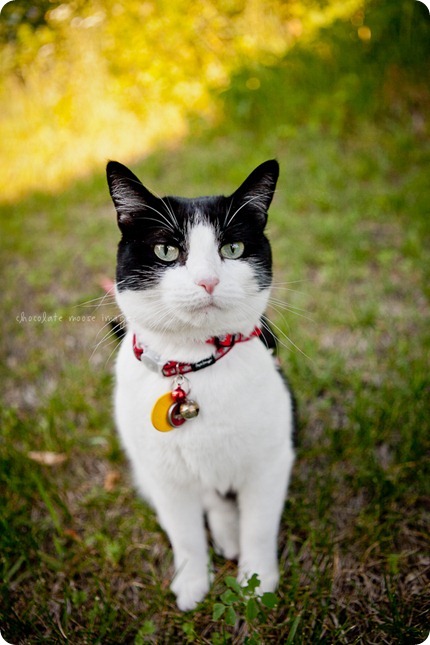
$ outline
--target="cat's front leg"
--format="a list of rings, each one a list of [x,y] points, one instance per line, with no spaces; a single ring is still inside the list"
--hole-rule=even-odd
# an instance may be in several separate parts
[[[167,533],[173,549],[175,573],[171,588],[177,599],[177,606],[183,611],[192,610],[207,595],[210,585],[209,559],[205,533],[202,504],[198,494],[189,489],[175,488],[156,495],[155,504],[159,520],[161,524]]]
[[[239,512],[236,502],[226,496],[222,496],[218,492],[210,490],[205,493],[204,498],[205,510],[216,553],[223,556],[228,559],[238,559],[239,552],[240,548],[239,543]]]
[[[293,458],[287,454],[271,462],[266,469],[253,475],[239,493],[240,517],[240,541],[239,582],[244,585],[254,573],[258,575],[260,582],[259,593],[272,592],[276,589],[279,579],[279,570],[277,554],[277,543],[279,526],[284,504]]]

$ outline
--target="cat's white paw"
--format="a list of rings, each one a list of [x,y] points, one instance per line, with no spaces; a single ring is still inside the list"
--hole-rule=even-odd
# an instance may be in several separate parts
[[[259,575],[260,585],[258,589],[258,593],[261,594],[268,592],[273,592],[277,589],[279,582],[279,572],[277,568],[274,571],[264,572]]]
[[[207,575],[203,577],[186,577],[179,574],[174,580],[171,585],[171,589],[176,596],[177,607],[182,611],[190,611],[196,608],[199,602],[201,602],[209,591],[210,583],[209,576]]]
[[[279,571],[278,567],[263,568],[255,567],[253,572],[252,567],[247,567],[239,566],[238,582],[243,586],[245,586],[253,575],[256,573],[260,581],[260,585],[256,588],[256,592],[259,596],[267,592],[273,592],[277,589],[279,582]]]

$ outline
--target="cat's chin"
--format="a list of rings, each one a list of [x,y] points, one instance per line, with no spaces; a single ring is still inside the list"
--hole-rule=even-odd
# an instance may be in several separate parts
[[[194,330],[201,330],[203,334],[214,335],[213,330],[221,327],[228,326],[230,321],[226,318],[231,318],[231,315],[227,317],[220,307],[214,303],[210,304],[203,304],[177,309],[174,316],[171,320],[171,328],[190,328]]]
[[[202,305],[189,308],[184,314],[183,318],[188,324],[199,327],[209,325],[215,325],[222,321],[218,320],[223,317],[223,310],[218,304],[213,303],[211,304]]]
[[[245,334],[250,333],[255,326],[259,324],[259,316],[254,320],[237,315],[235,316],[230,312],[224,311],[218,306],[214,305],[192,309],[180,310],[176,310],[175,314],[168,321],[164,321],[162,326],[158,326],[155,320],[151,320],[150,324],[142,318],[141,323],[142,332],[145,328],[160,334],[165,338],[172,336],[184,342],[192,341],[203,342],[215,336],[222,336],[228,334],[241,333]]]

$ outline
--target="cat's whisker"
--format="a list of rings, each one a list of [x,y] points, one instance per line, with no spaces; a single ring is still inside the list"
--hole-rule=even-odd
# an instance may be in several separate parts
[[[93,309],[97,312],[98,309],[105,307],[112,307],[116,305],[116,301],[117,300],[113,299],[105,302],[100,301],[100,302],[92,304],[88,303],[89,304],[82,304],[76,306],[78,307],[88,309]]]
[[[115,328],[111,328],[99,342],[97,345],[96,349],[100,347],[102,345],[103,345],[105,349],[107,347],[115,341],[117,342],[120,339],[118,339],[116,327]],[[124,327],[120,327],[121,330]]]
[[[174,228],[179,231],[180,229],[178,221],[175,214],[168,201],[168,198],[162,198],[161,196],[154,192],[154,195],[162,202],[168,213],[171,219]]]
[[[272,282],[272,287],[275,288],[284,288],[284,285],[288,285],[300,283],[309,282],[309,280],[307,279],[299,279],[301,280],[287,281],[283,282],[275,281]]]
[[[126,280],[122,280],[116,283],[113,283],[111,287],[109,287],[103,295],[83,302],[75,306],[82,307],[95,308],[96,312],[101,306],[111,306],[116,304],[116,287],[120,286],[127,281]]]
[[[296,314],[299,315],[297,312],[302,312],[302,315],[308,313],[307,310],[303,309],[285,301],[270,295],[268,298],[268,304],[279,307],[280,309],[284,309]],[[255,292],[250,288],[244,290],[244,295],[247,297],[252,297]],[[236,301],[237,296],[233,295],[231,299],[232,303]],[[312,322],[314,322],[311,318],[307,318]]]
[[[314,320],[305,314],[307,311],[293,306],[281,301],[277,301],[269,298],[268,304],[274,309],[278,312],[282,309],[297,316],[308,320],[313,323],[315,322]],[[305,313],[299,313],[304,311]]]
[[[91,361],[103,344],[107,343],[106,347],[107,346],[109,346],[110,342],[108,342],[110,338],[111,339],[115,337],[117,339],[116,333],[112,330],[108,334],[101,339],[94,347],[89,359]]]
[[[100,347],[105,343],[111,338],[118,339],[117,332],[117,327],[119,327],[119,330],[124,329],[125,325],[125,322],[121,314],[120,314],[114,318],[103,325],[96,335],[96,340],[106,327],[110,327],[108,331],[95,345],[91,354],[90,359],[91,360]],[[119,322],[112,329],[112,324],[119,318]]]
[[[267,322],[279,335],[277,338],[277,342],[285,348],[291,352],[291,347],[285,344],[282,340],[282,338],[284,339],[298,351],[306,358],[313,363],[313,361],[290,337],[276,324],[264,314],[262,317],[262,320],[266,320]]]
[[[227,212],[224,219],[223,226],[224,227],[226,226],[226,222],[229,217],[232,206],[234,201],[234,197],[233,196],[230,200],[230,201]]]
[[[112,332],[112,323],[114,323],[117,318],[120,318],[121,314],[117,314],[119,315],[114,318],[111,319],[113,320],[108,320],[98,331],[96,336],[96,340],[100,335],[108,326],[109,330],[98,342],[98,344],[101,344]]]
[[[105,344],[105,349],[114,343],[115,343],[113,349],[110,353],[108,357],[105,362],[105,368],[106,368],[110,360],[115,353],[115,352],[119,350],[120,344],[121,343],[115,342],[118,339],[112,339],[106,346]]]
[[[144,217],[136,217],[136,222],[140,219],[144,219],[145,222],[153,222],[157,223],[160,227],[166,226],[173,234],[176,230],[168,221],[163,219],[164,221],[162,222],[158,219],[154,217],[149,217],[145,215]],[[156,209],[151,209],[154,210]]]
[[[143,208],[144,210],[148,209],[154,212],[158,215],[159,215],[162,221],[158,220],[153,220],[156,221],[160,224],[164,223],[173,233],[176,229],[174,224],[170,221],[166,215],[162,213],[157,209],[151,206],[146,202]],[[148,219],[146,215],[145,215],[141,217],[143,218],[136,217],[135,220],[142,219],[148,220]]]
[[[107,291],[101,296],[79,303],[75,307],[83,307],[88,306],[92,307],[99,306],[107,301],[109,304],[115,301],[115,284]],[[93,305],[90,303],[96,303],[100,303],[97,305]]]
[[[290,288],[291,287],[281,286],[276,286],[272,285],[271,288],[272,291],[285,292],[290,292],[305,296],[307,295],[305,292]]]
[[[106,360],[104,365],[105,369],[107,368],[110,360],[115,353],[117,350],[118,352],[118,347],[114,347],[110,354]]]
[[[260,198],[266,194],[261,193],[254,195],[247,200],[242,203],[236,210],[230,218],[226,222],[227,216],[225,218],[223,226],[226,228],[230,225],[233,220],[240,211],[249,204],[257,200],[262,199]]]
[[[128,276],[124,281],[127,287],[135,286],[143,290],[147,288],[147,287],[151,287],[151,290],[157,289],[153,287],[154,281],[153,277],[155,272],[152,266],[146,265],[141,265],[140,267],[129,271]],[[151,278],[148,277],[148,271],[145,271],[145,269],[151,270]]]
[[[76,307],[95,306],[97,306],[92,304],[90,303],[95,303],[100,301],[104,301],[106,299],[114,299],[114,296],[106,293],[102,296],[97,297],[77,304]]]
[[[311,358],[296,345],[292,340],[274,321],[269,318],[267,314],[263,314],[260,319],[261,323],[268,331],[273,333],[274,329],[277,333],[276,340],[280,345],[289,351],[291,351],[291,346],[295,348],[299,352],[310,361],[313,362]],[[259,313],[255,308],[251,307],[248,303],[242,305],[249,310],[255,313]],[[285,319],[283,315],[278,313],[281,317],[286,325],[288,326],[288,323]],[[290,344],[288,345],[283,341],[285,340]]]
[[[161,201],[165,207],[167,212],[171,218],[172,222],[170,223],[162,213],[156,209],[150,206],[145,201],[145,208],[149,208],[159,214],[173,232],[175,228],[179,230],[179,227],[176,216],[170,206],[166,202],[169,200],[161,198],[156,192],[152,191],[155,197]],[[129,178],[129,181],[136,184],[140,186],[141,182],[131,178]],[[158,221],[157,219],[152,221]]]
[[[118,289],[118,288],[127,283],[125,278],[122,280],[118,281],[116,280],[114,284],[114,289],[115,295]]]
[[[99,330],[96,336],[96,340],[99,336],[101,332],[102,333],[105,328],[110,326],[118,320],[119,321],[118,325],[124,322],[124,316],[122,313],[118,313],[115,317],[111,318],[105,322],[105,323]]]
[[[230,216],[228,220],[227,219],[227,215],[224,220],[223,227],[227,229],[235,217],[240,211],[241,210],[251,202],[255,200],[257,198],[252,197],[241,205],[239,208],[237,208],[235,212]]]
[[[92,359],[98,349],[103,345],[103,349],[105,350],[114,344],[114,348],[110,354],[105,362],[105,367],[106,367],[110,359],[117,349],[119,349],[121,343],[119,341],[118,335],[118,331],[123,331],[126,327],[126,322],[122,314],[120,314],[114,318],[103,326],[99,331],[96,338],[107,325],[111,325],[111,328],[95,346],[91,355],[90,360]],[[117,319],[120,321],[114,324]]]

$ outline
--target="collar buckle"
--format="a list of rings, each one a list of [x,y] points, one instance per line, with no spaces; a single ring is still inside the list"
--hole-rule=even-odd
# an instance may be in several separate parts
[[[142,363],[151,371],[157,373],[162,373],[162,366],[161,357],[150,349],[144,346],[138,345],[137,339],[135,333],[133,336],[133,350],[135,355],[138,360]]]

